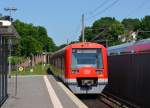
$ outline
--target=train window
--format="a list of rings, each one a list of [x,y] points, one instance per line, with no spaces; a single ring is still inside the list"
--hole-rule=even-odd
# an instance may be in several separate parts
[[[96,64],[96,60],[95,55],[85,54],[87,55],[83,54],[78,54],[79,57],[77,59],[77,63],[81,65],[84,64],[88,64],[95,65]]]
[[[97,67],[99,68],[103,68],[102,57],[102,53],[101,49],[97,49]]]
[[[99,49],[83,49],[83,52],[82,49],[76,49],[76,52],[75,49],[72,53],[72,68],[77,68],[75,67],[79,68],[77,67],[88,66],[92,66],[98,68],[103,68],[102,57],[101,50]]]
[[[112,52],[108,55],[112,55],[110,56],[114,55],[118,55],[118,53]]]

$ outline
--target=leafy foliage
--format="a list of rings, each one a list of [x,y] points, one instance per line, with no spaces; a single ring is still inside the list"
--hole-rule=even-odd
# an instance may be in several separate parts
[[[56,50],[57,48],[57,47],[53,41],[52,38],[49,37],[45,28],[41,26],[34,26],[33,24],[29,24],[22,22],[18,20],[17,20],[13,22],[13,24],[17,30],[17,31],[19,34],[21,38],[20,39],[18,47],[15,49],[18,49],[19,53],[19,55],[24,56],[29,56],[33,54],[34,56],[34,54],[43,53],[41,52],[46,51],[51,52]]]
[[[123,19],[122,24],[124,25],[125,29],[129,31],[136,30],[139,28],[141,23],[139,19],[135,18],[137,19],[133,19],[129,18],[127,19]]]
[[[137,37],[137,38],[141,39],[150,38],[150,16],[146,16],[142,19],[141,19],[133,18],[135,19],[130,18],[126,18],[121,21],[121,22],[115,19],[116,18],[108,17],[103,17],[100,19],[95,21],[91,27],[85,27],[85,40],[88,41],[95,41],[99,43],[107,42],[108,40],[109,46],[110,46],[122,43],[118,37],[121,36],[126,37],[127,40],[132,40],[131,32],[136,32],[138,34]],[[82,38],[81,35],[80,35],[79,39],[81,42]]]
[[[118,35],[123,34],[124,32],[124,28],[122,24],[114,18],[108,17],[104,17],[94,22],[91,28],[89,27],[88,26],[85,30],[85,39],[88,41],[93,41],[91,40],[97,37],[100,37],[97,39],[101,41],[101,42],[106,40],[110,40],[109,44],[112,45],[116,44],[118,41]],[[81,40],[81,35],[80,38],[79,40]]]
[[[145,16],[141,21],[140,31],[144,31],[140,33],[139,34],[138,38],[143,39],[150,38],[150,16]]]
[[[92,31],[92,28],[88,27],[85,27],[85,38],[87,41],[92,40],[94,35]],[[82,41],[82,37],[80,35],[79,40]]]
[[[45,66],[42,64],[38,64],[33,67],[30,67],[26,68],[21,72],[15,71],[12,71],[11,74],[12,76],[16,75],[16,72],[19,74],[17,75],[46,75],[47,74],[47,70],[48,70],[50,66],[51,65],[47,64]],[[31,71],[32,70],[34,71]]]
[[[15,64],[23,62],[25,59],[24,57],[14,56],[12,56],[7,59],[10,60],[11,58],[11,64],[15,65]]]

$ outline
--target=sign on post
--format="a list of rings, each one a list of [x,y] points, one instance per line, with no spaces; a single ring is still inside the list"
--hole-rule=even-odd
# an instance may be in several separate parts
[[[21,72],[25,69],[24,68],[20,66],[18,70]]]

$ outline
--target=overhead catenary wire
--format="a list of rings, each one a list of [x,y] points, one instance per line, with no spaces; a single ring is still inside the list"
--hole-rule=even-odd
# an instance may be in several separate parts
[[[82,24],[81,18],[77,26],[76,27],[75,31],[75,35],[78,35],[79,31],[80,33],[81,26],[81,22]]]
[[[100,9],[104,6],[109,2],[111,1],[109,0],[104,0],[103,2],[94,9],[87,13],[91,15],[98,11]]]
[[[78,33],[80,31],[81,25],[81,19],[79,23],[76,27],[75,32],[76,33]]]
[[[103,13],[115,5],[116,4],[119,2],[119,0],[116,0],[111,3],[107,7],[100,11],[100,12],[97,12],[98,10],[105,6],[104,5],[106,5],[108,2],[111,2],[108,0],[103,1],[102,3],[97,7],[96,8],[89,12],[88,13],[86,13],[86,15],[89,14],[89,17],[88,18],[85,18],[85,21],[87,21],[93,18],[93,17],[95,17]],[[77,26],[77,28],[76,28],[76,33],[78,33],[81,26],[80,25],[81,24],[81,19],[79,25]],[[97,12],[96,14],[93,13]],[[93,14],[94,14],[94,15]]]
[[[143,7],[148,3],[146,2],[150,0],[143,0],[139,5],[127,14],[126,17],[127,17],[138,12],[135,12],[139,9],[143,8]]]
[[[95,14],[87,18],[86,20],[89,20],[105,12],[112,7],[120,1],[118,0],[116,0],[114,1],[105,8],[99,12],[98,12]]]

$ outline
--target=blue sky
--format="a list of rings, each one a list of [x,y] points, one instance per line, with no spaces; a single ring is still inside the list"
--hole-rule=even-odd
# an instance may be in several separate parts
[[[0,11],[3,15],[7,15],[8,13],[3,10],[5,7],[14,6],[18,8],[17,12],[13,13],[13,17],[16,19],[20,19],[20,20],[28,23],[32,23],[35,25],[40,25],[46,27],[47,30],[50,37],[52,37],[54,41],[57,45],[63,44],[67,42],[67,38],[70,41],[77,40],[81,30],[81,17],[82,13],[86,13],[85,16],[87,18],[96,14],[96,16],[91,18],[91,19],[86,21],[86,25],[89,26],[97,19],[107,16],[115,17],[116,19],[121,20],[126,17],[137,18],[141,18],[146,15],[150,15],[150,1],[148,0],[108,0],[105,2],[106,0],[0,0]],[[115,1],[119,1],[116,4],[109,8],[106,8],[110,5]],[[93,13],[92,15],[93,9],[95,13]],[[101,7],[99,8],[97,10],[97,7]],[[103,10],[107,9],[108,10],[104,11]]]

